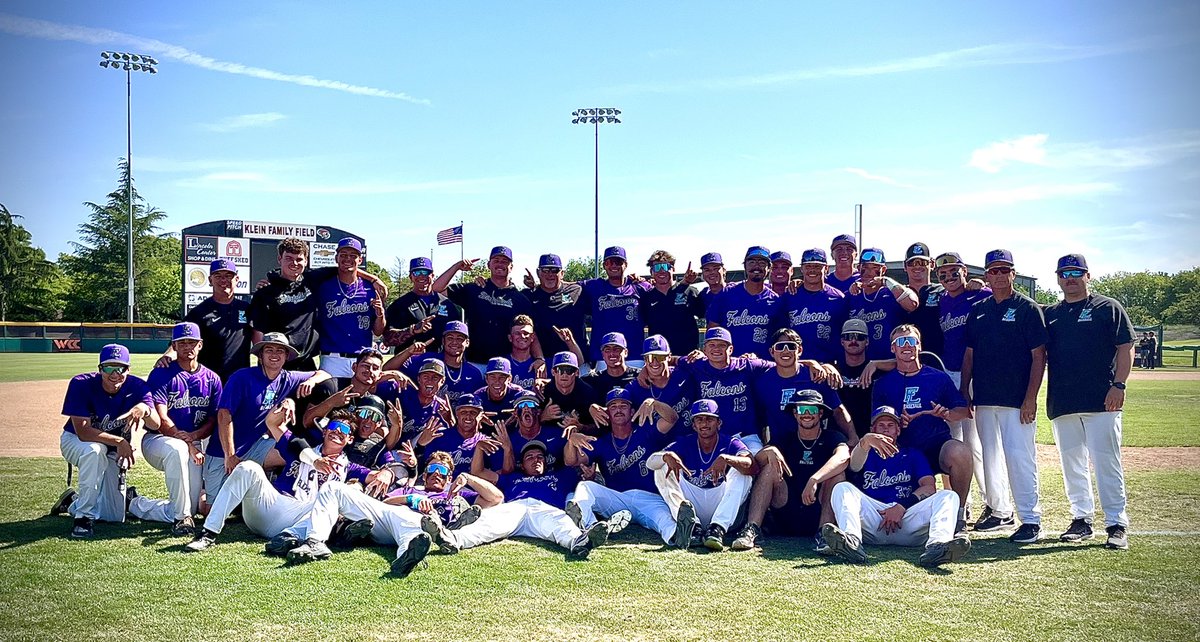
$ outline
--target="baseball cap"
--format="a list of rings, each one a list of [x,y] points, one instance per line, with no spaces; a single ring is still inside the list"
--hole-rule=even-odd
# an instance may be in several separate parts
[[[430,258],[422,257],[418,257],[410,260],[410,271],[421,270],[426,270],[433,271],[433,265]]]
[[[226,259],[218,259],[211,262],[209,272],[210,275],[220,271],[228,271],[237,274],[237,268],[233,261]]]
[[[540,406],[540,400],[534,392],[524,391],[513,400],[513,409],[519,408],[523,404],[531,404],[534,406]]]
[[[455,332],[463,335],[469,337],[469,332],[467,324],[458,320],[451,320],[446,322],[443,331],[443,336],[452,332]]]
[[[873,425],[880,417],[890,417],[898,423],[900,422],[899,416],[893,407],[884,405],[875,408],[871,416],[871,424]]]
[[[835,248],[840,244],[848,244],[857,249],[857,242],[854,236],[849,234],[841,234],[836,236],[835,236],[831,243],[831,250]]]
[[[711,264],[724,265],[723,259],[720,253],[713,252],[702,255],[700,263],[702,267]]]
[[[1075,253],[1066,255],[1058,259],[1056,273],[1065,269],[1081,269],[1088,272],[1088,267],[1086,259],[1082,254]]]
[[[789,413],[794,412],[795,407],[802,405],[817,406],[824,410],[828,411],[829,407],[824,403],[822,395],[817,391],[812,389],[801,389],[793,392],[786,405],[786,409]]]
[[[664,336],[656,334],[648,337],[643,341],[642,355],[661,354],[670,354],[669,344]]]
[[[562,268],[563,264],[561,258],[555,254],[544,254],[539,257],[538,268]]]
[[[120,344],[109,344],[102,347],[99,354],[99,366],[114,364],[128,366],[130,365],[130,354],[128,349],[124,346]]]
[[[718,410],[718,406],[715,401],[708,399],[702,399],[693,403],[689,412],[693,418],[699,416],[708,416],[719,417]]]
[[[603,335],[601,341],[601,347],[609,345],[617,345],[624,348],[628,347],[627,342],[623,334],[618,332],[611,332]]]
[[[278,332],[270,332],[263,335],[263,339],[251,347],[251,353],[255,355],[260,355],[263,348],[267,345],[277,345],[285,348],[288,353],[288,359],[295,359],[299,354],[296,348],[291,345],[285,333]]]
[[[860,254],[859,261],[861,263],[865,263],[886,265],[886,261],[882,250],[878,248],[864,248]]]
[[[935,259],[935,267],[938,268],[946,266],[965,266],[964,262],[959,254],[954,252],[948,252],[940,255]]]
[[[824,249],[816,248],[811,248],[804,251],[802,255],[802,264],[817,264],[828,265],[828,256]]]
[[[444,378],[445,374],[445,365],[443,361],[435,358],[431,358],[422,363],[418,371],[418,375],[427,372],[432,372]]]
[[[185,322],[174,325],[171,342],[187,339],[188,340],[199,340],[201,339],[199,326],[195,323],[189,322]]]
[[[841,331],[842,334],[849,333],[857,333],[865,335],[869,335],[866,323],[861,319],[853,318],[855,319],[848,319],[843,325]]]
[[[467,407],[482,409],[482,404],[479,398],[470,393],[466,393],[459,396],[456,401],[455,409]]]
[[[605,403],[606,406],[615,401],[620,400],[632,404],[632,395],[624,388],[615,387],[606,394]]]
[[[569,351],[562,351],[555,354],[552,359],[551,368],[552,370],[561,366],[568,366],[578,370],[578,359],[575,354]]]
[[[505,246],[497,246],[492,248],[492,249],[488,257],[493,258],[497,256],[502,256],[512,261],[513,257],[512,250]]]
[[[720,327],[714,327],[706,330],[704,338],[704,343],[713,340],[720,340],[732,344],[732,338],[730,333],[727,329]]]
[[[744,261],[754,258],[761,258],[770,260],[770,252],[767,248],[760,246],[753,246],[748,249],[744,257]]]
[[[997,249],[988,252],[986,255],[984,268],[990,268],[995,263],[1004,264],[1010,266],[1010,267],[1014,265],[1013,257],[1010,251],[1003,249]]]
[[[337,249],[339,250],[347,248],[352,249],[361,254],[363,250],[361,242],[356,239],[351,237],[347,237],[340,240],[337,245]]]
[[[918,242],[909,246],[906,251],[905,260],[906,265],[912,258],[923,258],[927,260],[932,260],[932,256],[929,248],[924,242]]]
[[[770,254],[770,261],[773,263],[777,261],[786,261],[790,266],[793,262],[790,253],[783,251],[778,251]]]
[[[511,375],[512,374],[510,361],[506,358],[502,357],[495,357],[490,359],[487,363],[485,374],[500,373]]]
[[[547,446],[543,441],[534,439],[529,441],[521,448],[520,455],[522,459],[527,452],[534,449],[541,450],[544,456],[548,451]]]
[[[372,394],[366,394],[359,398],[354,405],[355,411],[368,409],[378,413],[380,417],[386,417],[387,413],[387,408],[385,403],[379,396]]]
[[[618,258],[623,261],[627,261],[627,257],[625,249],[619,246],[612,246],[605,249],[603,257],[604,261],[611,258]]]

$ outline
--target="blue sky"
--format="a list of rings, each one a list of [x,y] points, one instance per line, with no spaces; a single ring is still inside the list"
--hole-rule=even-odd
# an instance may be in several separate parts
[[[590,257],[593,231],[593,131],[569,122],[577,107],[618,107],[624,122],[600,128],[600,244],[624,244],[637,266],[656,248],[669,249],[685,264],[714,249],[735,264],[751,243],[797,253],[851,230],[854,204],[864,205],[866,242],[899,259],[910,242],[924,240],[937,253],[954,249],[975,264],[989,248],[1009,247],[1021,268],[1052,287],[1053,260],[1067,251],[1085,252],[1095,273],[1148,269],[1173,271],[1200,265],[1200,46],[1200,6],[1195,3],[859,3],[847,6],[806,3],[437,3],[73,3],[7,2],[0,12],[0,52],[9,63],[0,75],[0,134],[5,142],[0,201],[19,214],[48,255],[64,252],[87,213],[81,202],[102,200],[116,185],[116,160],[125,154],[125,78],[98,66],[100,50],[148,53],[160,59],[159,74],[133,77],[133,156],[136,185],[152,205],[168,212],[167,231],[222,218],[335,225],[367,237],[370,257],[383,264],[429,253],[436,231],[465,220],[466,254],[474,258],[501,242],[514,248],[519,271],[543,252]],[[458,257],[457,246],[434,250],[438,271]]]

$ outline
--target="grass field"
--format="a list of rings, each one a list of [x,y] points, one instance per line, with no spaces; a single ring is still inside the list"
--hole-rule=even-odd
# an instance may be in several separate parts
[[[65,380],[83,372],[96,371],[98,362],[98,353],[70,353],[48,354],[14,353],[0,353],[0,383],[24,381]],[[135,374],[144,374],[149,372],[159,355],[133,354],[131,369]]]

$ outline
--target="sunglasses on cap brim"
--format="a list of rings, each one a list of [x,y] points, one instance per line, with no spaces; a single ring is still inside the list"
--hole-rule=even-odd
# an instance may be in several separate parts
[[[382,421],[385,415],[376,409],[363,407],[365,408],[358,408],[355,413],[357,417],[364,419],[373,419],[377,421]]]
[[[866,251],[860,257],[860,263],[868,263],[885,264],[883,255],[877,252],[871,251]]]

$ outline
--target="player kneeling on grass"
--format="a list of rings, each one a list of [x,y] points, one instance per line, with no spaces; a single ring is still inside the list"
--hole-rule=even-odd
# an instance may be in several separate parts
[[[351,426],[339,420],[329,421],[325,427],[323,443],[314,448],[285,427],[294,419],[294,402],[288,399],[268,413],[266,423],[269,434],[277,440],[276,447],[285,460],[284,468],[272,484],[259,464],[250,460],[238,464],[226,480],[213,502],[203,528],[185,548],[185,552],[203,551],[214,546],[227,518],[236,507],[241,505],[244,522],[251,531],[263,537],[272,538],[301,521],[312,508],[321,485],[329,481],[356,480],[365,485],[369,492],[383,493],[395,478],[390,470],[372,471],[349,461],[343,450],[353,439]],[[286,554],[287,550],[275,550],[269,548],[268,552]]]
[[[749,449],[737,438],[720,432],[721,423],[716,402],[708,398],[695,401],[690,410],[695,435],[681,438],[650,457],[647,466],[654,471],[656,486],[675,517],[676,525],[673,544],[681,548],[703,545],[713,551],[723,550],[726,533],[737,517],[738,511],[750,492],[752,483],[751,470],[754,464]]]
[[[609,536],[623,529],[631,519],[630,511],[618,511],[607,521],[598,521],[585,531],[581,530],[563,509],[567,495],[577,485],[578,471],[572,467],[547,472],[546,467],[546,445],[533,439],[521,447],[519,472],[503,475],[485,469],[479,476],[496,487],[505,499],[503,504],[483,511],[478,520],[456,531],[447,530],[431,518],[424,519],[424,525],[444,553],[450,553],[511,537],[530,537],[555,543],[567,550],[572,558],[585,559],[592,549],[607,542]]]
[[[816,552],[827,553],[829,548],[820,534],[821,526],[834,521],[830,498],[834,486],[845,479],[844,473],[850,458],[845,436],[839,429],[826,426],[823,415],[831,410],[824,404],[822,394],[816,390],[804,389],[793,392],[785,408],[794,418],[796,430],[771,436],[771,443],[760,454],[766,461],[754,481],[746,525],[732,544],[733,550],[751,550],[761,537],[761,525],[770,507],[769,531],[777,535],[814,537]]]
[[[868,561],[862,543],[907,546],[925,545],[925,550],[918,560],[922,566],[936,566],[961,559],[972,546],[965,533],[954,534],[959,505],[958,495],[950,490],[937,491],[933,474],[924,455],[918,449],[896,446],[900,431],[900,418],[892,407],[882,406],[873,411],[871,432],[862,438],[851,454],[849,468],[858,485],[843,481],[834,487],[831,500],[838,524],[825,524],[821,530],[832,552],[849,561],[861,563]]]

